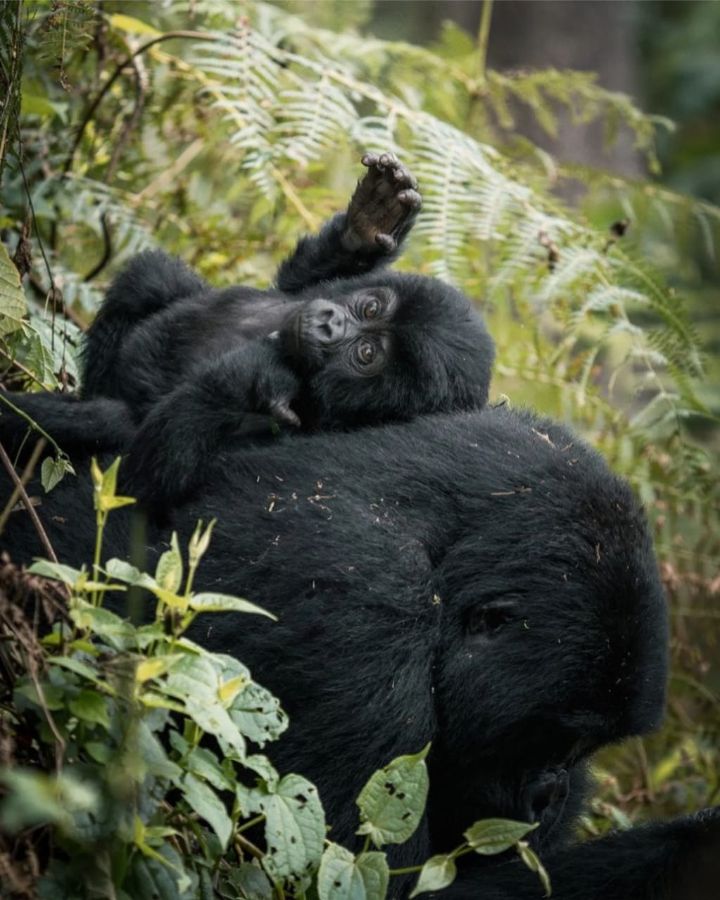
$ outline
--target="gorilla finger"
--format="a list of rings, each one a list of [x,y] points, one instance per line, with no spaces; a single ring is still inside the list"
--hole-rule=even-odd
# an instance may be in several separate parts
[[[285,402],[279,401],[270,405],[270,412],[272,416],[281,422],[296,428],[301,427],[301,421],[294,411]]]
[[[397,194],[397,198],[402,204],[411,208],[418,209],[422,206],[422,196],[415,190],[409,189],[401,191]]]
[[[391,252],[395,250],[397,245],[395,240],[391,235],[384,233],[379,233],[375,235],[375,243],[387,252]]]
[[[396,156],[392,153],[384,153],[380,155],[379,164],[384,167],[393,167],[398,165],[398,160]]]
[[[361,159],[361,163],[365,166],[369,168],[376,166],[378,162],[378,155],[371,153],[365,153]]]
[[[416,178],[412,174],[409,169],[402,165],[397,165],[399,166],[393,170],[393,177],[396,182],[404,187],[411,189],[417,189],[418,185]]]

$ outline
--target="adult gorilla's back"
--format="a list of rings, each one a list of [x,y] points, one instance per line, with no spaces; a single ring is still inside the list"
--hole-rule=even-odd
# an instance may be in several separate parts
[[[279,767],[303,772],[318,783],[335,840],[349,841],[356,825],[353,799],[370,773],[396,755],[417,750],[432,739],[429,815],[411,843],[392,852],[394,865],[409,865],[460,842],[462,830],[477,818],[492,815],[540,819],[536,840],[546,851],[561,840],[581,798],[583,759],[599,745],[656,727],[662,714],[666,672],[666,611],[646,523],[626,484],[612,474],[599,456],[561,426],[523,413],[491,409],[352,433],[289,438],[270,448],[244,447],[219,459],[202,500],[172,512],[172,525],[188,535],[198,518],[218,517],[211,550],[201,566],[197,587],[241,594],[277,613],[279,623],[224,614],[199,621],[194,637],[211,648],[236,654],[251,666],[256,677],[277,693],[290,714],[291,728],[272,752]],[[60,559],[90,559],[93,527],[87,481],[66,482],[43,500],[40,511]],[[521,871],[501,865],[496,895],[489,870],[478,884],[487,897],[535,896],[536,884]],[[594,897],[593,864],[571,858],[556,896]],[[42,551],[24,513],[15,515],[8,550],[19,561]],[[127,545],[123,519],[118,513],[106,545],[107,556],[123,554]],[[621,893],[601,896],[633,897],[632,885],[645,885],[645,874],[636,865]],[[565,769],[570,773],[570,800],[564,804]],[[500,886],[508,870],[512,883],[506,895]],[[666,847],[651,837],[659,854]]]

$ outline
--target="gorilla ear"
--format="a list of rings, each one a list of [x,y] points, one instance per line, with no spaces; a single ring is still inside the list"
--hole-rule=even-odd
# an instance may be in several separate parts
[[[475,637],[491,637],[501,631],[503,627],[519,617],[519,605],[516,599],[505,597],[475,604],[468,610],[465,619],[465,631],[467,635]]]

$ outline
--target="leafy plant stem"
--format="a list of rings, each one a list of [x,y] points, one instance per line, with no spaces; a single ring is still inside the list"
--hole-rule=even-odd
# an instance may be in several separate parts
[[[260,814],[255,817],[249,820],[234,830],[236,835],[246,831],[263,821],[265,818],[265,814]]]
[[[486,74],[486,63],[492,12],[493,4],[493,0],[484,0],[482,7],[481,17],[478,35],[478,79],[481,84],[485,82]]]

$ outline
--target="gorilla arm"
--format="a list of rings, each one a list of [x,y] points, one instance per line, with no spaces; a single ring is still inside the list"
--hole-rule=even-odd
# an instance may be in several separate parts
[[[284,423],[297,427],[301,423],[289,405],[300,387],[296,376],[276,358],[273,344],[257,341],[222,356],[199,371],[152,407],[135,434],[122,467],[123,488],[153,512],[162,514],[168,506],[183,501],[201,484],[219,448],[227,445],[229,437],[242,425],[247,413],[269,414]]]
[[[392,154],[365,154],[361,161],[369,170],[358,183],[346,212],[338,214],[325,224],[318,235],[301,239],[290,257],[281,264],[277,274],[277,287],[285,293],[297,293],[319,283],[363,274],[388,263],[397,257],[421,206],[421,199],[415,178]]]
[[[45,431],[70,457],[79,452],[82,456],[103,452],[120,452],[125,448],[135,431],[130,411],[124,401],[100,397],[82,401],[74,394],[36,393],[32,394],[5,394],[0,396],[0,440],[8,453],[22,463],[29,455],[35,443],[31,436],[40,437]],[[35,429],[28,419],[37,424],[42,431]]]

